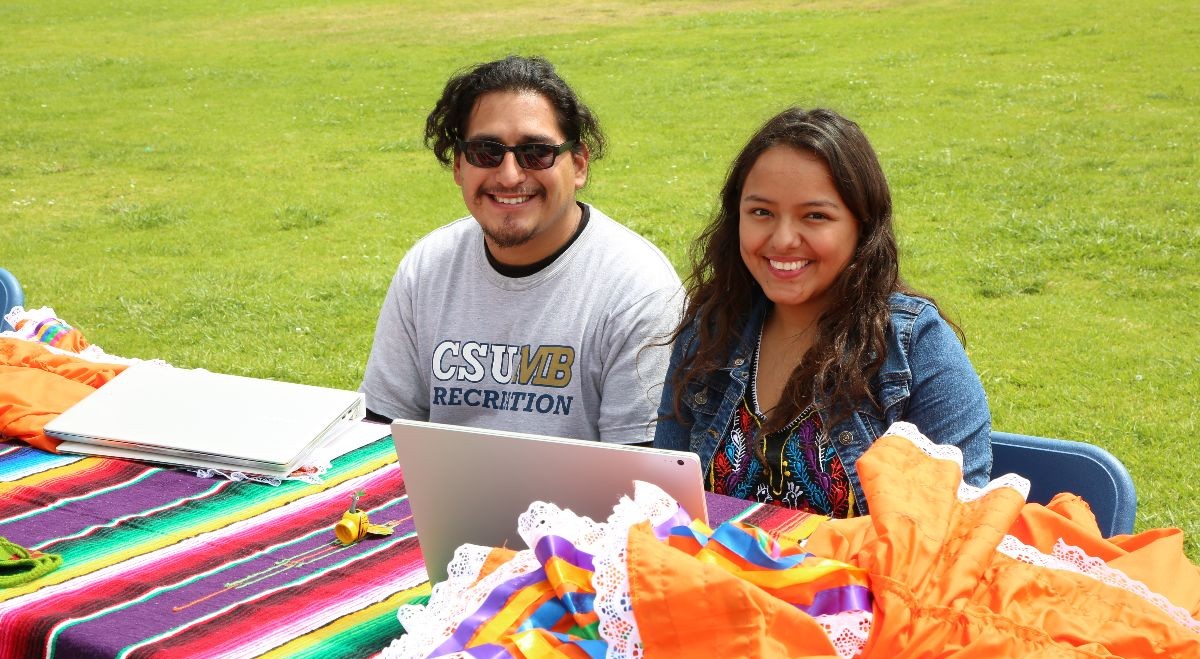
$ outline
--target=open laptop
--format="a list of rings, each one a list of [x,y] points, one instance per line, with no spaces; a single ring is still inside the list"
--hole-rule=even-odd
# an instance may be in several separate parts
[[[463,543],[524,549],[525,544],[517,532],[517,518],[535,501],[545,501],[599,521],[607,519],[622,495],[632,496],[634,480],[653,483],[675,498],[692,517],[708,520],[698,455],[690,453],[414,421],[398,420],[392,423],[392,434],[428,575],[433,583],[444,581],[455,550]]]
[[[45,434],[64,441],[59,452],[138,459],[165,464],[236,470],[281,477],[290,474],[319,444],[364,416],[363,394],[356,392],[145,363],[131,366],[46,425]]]

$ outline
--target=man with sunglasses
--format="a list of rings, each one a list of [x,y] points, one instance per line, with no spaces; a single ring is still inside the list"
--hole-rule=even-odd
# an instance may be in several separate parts
[[[429,233],[402,260],[384,301],[362,387],[371,419],[400,418],[620,443],[640,443],[652,440],[658,397],[669,355],[663,341],[675,327],[682,298],[680,280],[666,257],[648,241],[575,197],[586,182],[590,162],[602,156],[605,140],[595,116],[544,59],[513,56],[467,69],[450,79],[426,123],[425,140],[441,163],[450,167],[471,215]]]

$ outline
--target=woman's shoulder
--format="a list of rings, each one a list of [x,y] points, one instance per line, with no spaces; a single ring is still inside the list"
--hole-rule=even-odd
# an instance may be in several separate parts
[[[708,324],[708,335],[728,345],[733,349],[749,340],[752,334],[756,337],[768,305],[767,300],[755,297],[749,310],[739,318],[733,335],[721,333],[713,317],[702,310],[696,310],[687,318],[676,340],[676,344],[692,353],[698,348],[696,344],[702,325]]]
[[[914,326],[923,327],[931,325],[949,325],[936,304],[933,300],[917,295],[899,292],[893,292],[889,299],[892,326],[898,330],[904,328],[911,330]]]
[[[936,304],[932,300],[916,295],[897,292],[891,294],[889,301],[891,314],[890,321],[893,339],[908,347],[915,337],[951,337],[955,335],[954,330],[941,314]]]
[[[894,318],[896,315],[914,318],[930,310],[937,314],[937,307],[932,301],[926,298],[901,292],[892,292],[889,298],[890,310]]]

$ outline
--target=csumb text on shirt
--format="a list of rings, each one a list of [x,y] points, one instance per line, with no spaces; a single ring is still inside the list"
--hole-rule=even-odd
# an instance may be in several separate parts
[[[435,383],[432,389],[431,406],[466,406],[525,413],[570,415],[573,399],[573,370],[576,352],[574,347],[561,345],[521,346],[471,341],[444,340],[433,350],[432,373]]]

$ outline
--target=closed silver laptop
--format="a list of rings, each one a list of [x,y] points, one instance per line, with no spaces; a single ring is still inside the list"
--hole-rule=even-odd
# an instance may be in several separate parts
[[[365,414],[362,393],[146,363],[131,366],[45,426],[46,435],[65,441],[57,450],[64,452],[142,459],[153,462],[240,470],[277,476],[286,475],[326,439]]]

